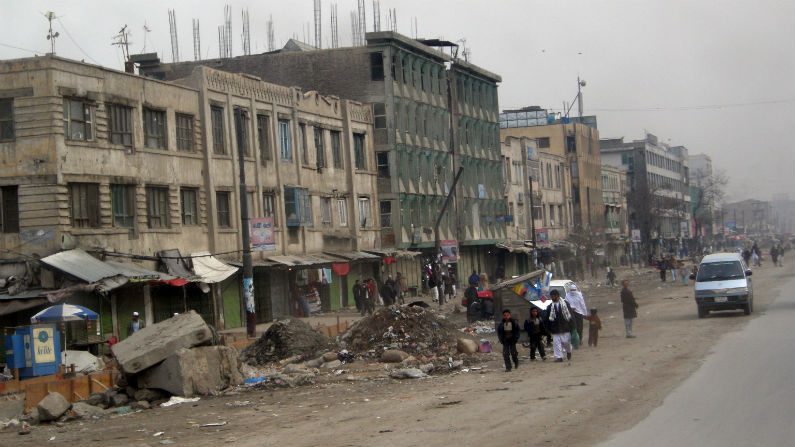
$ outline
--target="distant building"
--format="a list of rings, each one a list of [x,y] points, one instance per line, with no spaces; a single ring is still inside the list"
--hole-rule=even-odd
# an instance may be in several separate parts
[[[689,183],[690,178],[688,152],[684,146],[673,146],[660,141],[654,134],[647,134],[644,139],[625,142],[623,138],[601,140],[601,154],[603,164],[619,167],[626,169],[628,186],[629,224],[631,229],[641,229],[641,240],[645,247],[655,253],[664,252],[672,252],[679,253],[692,236],[691,223],[691,201]]]
[[[524,138],[517,138],[509,137],[501,143],[502,153],[504,188],[508,211],[506,218],[508,241],[497,245],[496,256],[500,258],[499,264],[503,265],[507,276],[523,274],[534,269],[533,260],[533,230],[542,228],[542,222],[538,217],[541,206],[538,177],[531,174],[537,170],[538,156],[534,141]],[[531,214],[535,216],[535,221],[531,220]]]
[[[620,265],[623,260],[629,259],[629,236],[627,202],[627,182],[625,169],[608,165],[602,165],[602,191],[604,204],[605,234],[606,243],[605,248],[606,260],[613,266]]]
[[[689,156],[689,174],[691,205],[691,212],[694,222],[694,237],[711,237],[720,233],[720,226],[718,222],[717,209],[719,204],[713,203],[711,197],[713,192],[708,190],[713,187],[713,168],[711,156],[704,154],[695,154]]]
[[[771,202],[754,199],[741,200],[741,201],[722,204],[722,211],[725,225],[728,229],[737,233],[741,233],[753,236],[767,235],[774,230],[773,219],[773,209]]]
[[[790,235],[795,234],[795,200],[791,199],[787,193],[783,193],[773,195],[773,199],[771,204],[773,213],[772,221],[776,233],[784,235]]]

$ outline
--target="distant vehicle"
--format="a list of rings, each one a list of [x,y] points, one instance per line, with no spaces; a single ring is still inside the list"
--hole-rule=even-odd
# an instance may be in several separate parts
[[[752,272],[738,253],[716,253],[704,257],[699,265],[697,274],[691,275],[691,279],[695,279],[695,298],[699,319],[707,316],[710,311],[742,309],[747,316],[753,312],[753,291],[751,278]]]

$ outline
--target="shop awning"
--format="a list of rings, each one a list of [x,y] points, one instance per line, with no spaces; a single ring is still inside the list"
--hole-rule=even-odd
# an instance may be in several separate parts
[[[196,279],[194,273],[190,271],[178,249],[170,249],[157,252],[157,255],[165,266],[168,273],[173,276],[190,280]]]
[[[132,282],[149,281],[156,281],[173,286],[180,287],[190,283],[187,279],[160,272],[149,270],[136,264],[130,263],[124,263],[109,261],[105,261],[109,264],[119,269],[123,275],[128,277]]]
[[[216,283],[221,282],[228,278],[237,272],[239,268],[223,263],[208,252],[199,252],[191,254],[192,261],[195,274],[200,277],[200,280],[205,283]]]
[[[387,257],[392,256],[398,258],[412,258],[418,256],[422,254],[421,252],[405,250],[394,249],[386,248],[380,249],[364,249],[363,251],[377,255],[383,257]]]
[[[507,250],[511,253],[515,253],[532,254],[532,248],[524,246],[520,246],[510,245],[501,243],[497,243],[496,247]]]
[[[335,262],[340,262],[340,259],[320,254],[308,254],[306,255],[293,255],[273,256],[269,256],[268,259],[288,267],[308,267],[325,265],[329,265]]]
[[[323,254],[329,255],[340,258],[350,261],[375,260],[380,260],[380,256],[361,251],[347,252],[335,252],[327,251]]]
[[[57,253],[41,259],[41,262],[47,265],[81,280],[91,284],[96,284],[99,292],[107,292],[128,283],[130,278],[126,276],[117,268],[90,255],[84,251],[79,249],[74,249]]]
[[[30,289],[14,295],[0,294],[0,316],[5,315],[12,314],[19,311],[47,304],[49,303],[46,297],[47,290],[39,289]]]

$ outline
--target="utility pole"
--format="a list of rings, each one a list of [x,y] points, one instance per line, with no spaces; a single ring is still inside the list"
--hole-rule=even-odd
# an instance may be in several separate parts
[[[59,32],[53,32],[52,25],[52,21],[57,18],[54,12],[50,11],[44,14],[45,18],[47,18],[49,24],[49,28],[48,33],[46,37],[50,42],[51,46],[51,54],[55,55],[54,48],[55,38],[59,37]]]
[[[530,210],[531,232],[531,238],[533,246],[533,261],[535,265],[537,253],[536,236],[536,231],[534,221],[534,200],[533,179],[533,175],[528,176],[529,182],[529,193],[530,195],[529,200]]]
[[[234,121],[235,125],[239,167],[240,212],[241,222],[243,273],[243,294],[246,307],[246,319],[247,337],[252,338],[256,337],[256,312],[254,296],[253,271],[251,252],[249,216],[245,170],[245,148],[248,143],[243,136],[249,134],[244,130],[245,122],[245,112],[238,107],[234,109]]]

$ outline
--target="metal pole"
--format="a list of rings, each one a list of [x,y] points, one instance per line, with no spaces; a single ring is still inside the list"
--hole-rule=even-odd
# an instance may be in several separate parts
[[[243,295],[246,308],[246,320],[247,336],[251,338],[256,337],[256,313],[254,296],[253,271],[251,252],[249,216],[245,170],[245,148],[248,143],[246,138],[244,138],[245,112],[238,108],[234,108],[234,121],[235,125],[239,167],[240,212],[241,222],[243,274]]]
[[[536,231],[534,223],[534,210],[533,183],[533,175],[528,176],[529,180],[529,192],[530,196],[529,199],[530,209],[531,231],[531,238],[533,246],[533,258],[534,266],[536,263],[537,250],[536,241]]]
[[[441,248],[441,242],[439,232],[439,228],[442,219],[455,193],[455,189],[458,181],[464,169],[463,167],[459,167],[459,169],[455,176],[453,180],[452,185],[443,205],[438,215],[434,226],[435,248],[436,252],[435,254],[438,258]]]

